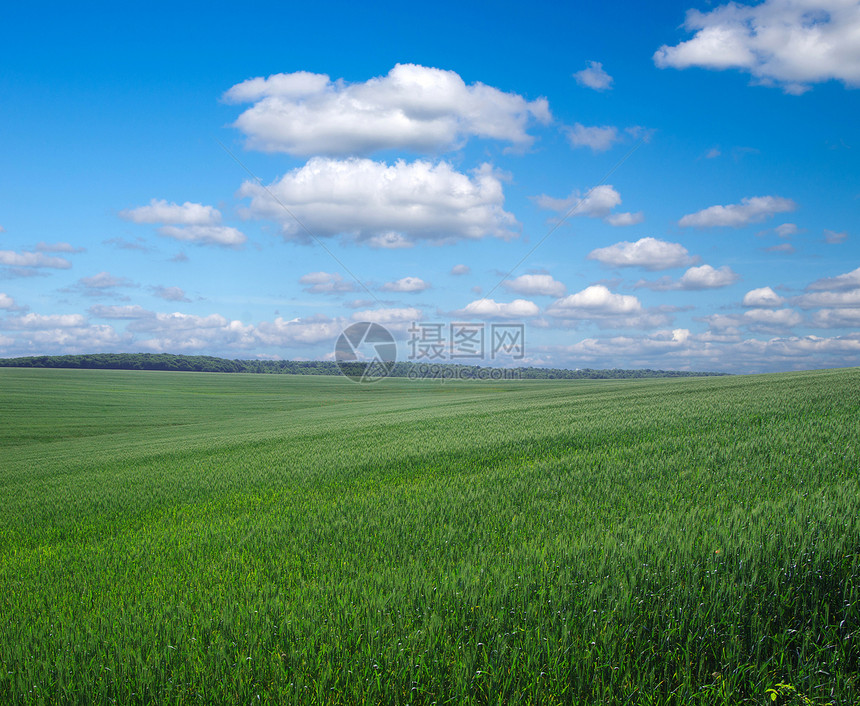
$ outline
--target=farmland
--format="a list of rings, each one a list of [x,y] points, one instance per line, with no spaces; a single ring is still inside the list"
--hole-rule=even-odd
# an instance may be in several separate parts
[[[860,373],[857,369],[699,379],[480,382],[387,380],[368,386],[333,377],[0,368],[0,702],[215,703],[604,703],[703,704],[770,703],[770,689],[779,692],[776,703],[850,704],[859,702],[857,626],[860,615]]]

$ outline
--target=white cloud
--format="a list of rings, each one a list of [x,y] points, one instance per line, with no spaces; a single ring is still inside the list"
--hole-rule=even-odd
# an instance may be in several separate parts
[[[722,155],[721,150],[717,147],[712,147],[705,155],[705,159],[713,159]]]
[[[730,266],[722,266],[718,269],[706,264],[701,266],[689,268],[682,276],[679,281],[679,289],[692,290],[718,288],[730,285],[738,281],[739,275],[731,270]]]
[[[627,368],[631,367],[706,370],[747,373],[856,365],[860,357],[860,334],[823,338],[815,336],[798,336],[776,337],[765,340],[716,338],[709,333],[677,336],[671,330],[662,330],[643,336],[624,335],[605,338],[587,338],[571,345],[546,348],[547,352],[557,364],[566,363],[571,366],[608,368],[615,367]]]
[[[384,326],[401,328],[406,325],[421,319],[423,315],[420,309],[413,307],[407,307],[405,308],[384,308],[359,311],[353,313],[351,319],[356,322],[365,321],[377,323]]]
[[[177,240],[207,245],[238,247],[248,240],[244,234],[232,227],[221,225],[221,213],[214,207],[197,203],[186,202],[181,205],[163,200],[152,199],[149,205],[131,209],[125,209],[119,213],[120,217],[136,223],[153,223],[164,224],[157,230],[160,234]]]
[[[502,281],[502,286],[510,291],[520,294],[532,296],[539,295],[558,297],[562,297],[566,292],[566,288],[564,284],[554,279],[551,275],[545,274],[525,274],[510,280]]]
[[[641,211],[633,213],[626,212],[608,215],[605,220],[611,225],[619,227],[634,225],[638,224],[644,221],[644,213]]]
[[[329,273],[322,271],[309,273],[300,277],[299,283],[305,285],[304,291],[311,293],[334,294],[358,291],[355,283],[346,280],[338,273]]]
[[[743,299],[743,306],[752,307],[775,307],[780,305],[784,302],[783,298],[776,294],[772,288],[768,287],[763,287],[750,290],[745,295]]]
[[[471,302],[464,308],[455,312],[457,316],[490,319],[516,319],[533,317],[539,313],[539,307],[532,301],[521,299],[516,299],[509,303],[497,302],[492,299],[484,298]]]
[[[110,325],[89,325],[82,317],[73,321],[65,320],[53,320],[49,315],[38,319],[31,319],[27,325],[18,328],[17,334],[13,337],[0,337],[0,350],[9,355],[39,355],[88,353],[94,351],[107,352],[129,344],[131,340],[130,336],[118,334]]]
[[[13,298],[6,293],[0,292],[0,309],[5,310],[14,310],[18,308]]]
[[[149,205],[120,211],[120,217],[136,223],[167,223],[177,225],[188,225],[207,226],[216,225],[221,222],[221,213],[212,206],[189,202],[178,204],[153,198]]]
[[[591,285],[585,289],[558,300],[549,307],[546,313],[550,316],[558,318],[588,318],[592,316],[608,316],[638,314],[643,310],[641,303],[636,296],[613,293],[605,285]]]
[[[374,235],[367,240],[367,244],[372,248],[377,249],[401,249],[414,247],[414,243],[406,238],[403,234],[395,232],[386,232]]]
[[[829,244],[837,244],[842,242],[846,240],[848,236],[847,232],[836,232],[828,229],[824,229],[823,233],[825,242]]]
[[[516,93],[507,93],[481,83],[467,85],[457,73],[413,64],[397,64],[387,75],[352,85],[342,80],[333,81],[326,75],[301,72],[254,78],[234,86],[223,95],[229,103],[255,103],[240,115],[233,125],[247,136],[248,147],[269,152],[286,152],[293,155],[364,155],[383,149],[400,149],[433,153],[461,146],[470,137],[501,140],[522,148],[528,147],[535,139],[525,131],[531,122],[548,123],[551,119],[547,101],[542,98],[530,102]]]
[[[9,318],[2,322],[2,327],[9,330],[28,329],[33,329],[37,330],[62,328],[81,327],[87,324],[86,318],[80,314],[65,314],[43,315],[32,313],[21,316]]]
[[[744,312],[743,318],[745,323],[752,328],[756,330],[775,330],[779,332],[797,325],[804,319],[798,312],[791,309],[772,309],[756,308]]]
[[[600,262],[605,265],[615,267],[641,267],[653,271],[685,266],[693,263],[696,258],[692,257],[684,246],[680,244],[667,242],[650,237],[646,237],[634,242],[623,241],[607,247],[595,249],[589,253],[588,258]]]
[[[819,279],[810,284],[807,289],[814,291],[829,290],[834,290],[839,291],[860,288],[860,266],[858,268],[850,272],[833,277]]]
[[[762,3],[750,6],[731,2],[708,12],[689,10],[684,25],[685,29],[696,34],[692,38],[673,47],[663,45],[653,56],[655,63],[659,68],[671,67],[682,69],[694,66],[717,70],[736,69],[749,72],[758,83],[781,86],[786,93],[798,94],[808,90],[810,84],[833,80],[841,81],[848,87],[860,86],[860,43],[857,39],[860,28],[860,4],[853,0],[767,0]]]
[[[183,289],[177,286],[155,286],[153,290],[154,295],[166,301],[190,302]]]
[[[614,126],[593,126],[589,127],[576,122],[573,126],[565,127],[564,130],[572,147],[587,147],[596,152],[606,151],[622,139],[619,132],[618,128]]]
[[[377,237],[391,238],[392,232],[409,241],[425,240],[441,244],[463,239],[480,239],[489,235],[508,239],[515,236],[514,228],[518,225],[513,215],[503,210],[504,196],[500,179],[487,164],[469,176],[459,172],[446,162],[434,164],[426,161],[405,162],[400,160],[391,165],[366,159],[337,160],[315,157],[302,167],[289,172],[267,189],[253,182],[245,182],[239,192],[240,196],[251,198],[246,215],[274,220],[282,225],[284,236],[290,239],[306,239],[305,233],[285,207],[316,237],[328,237],[342,233],[360,243],[367,242],[378,245]]]
[[[382,291],[406,293],[422,292],[431,287],[430,284],[417,277],[407,276],[395,281],[384,283],[381,288]]]
[[[202,244],[237,247],[247,241],[247,237],[242,233],[233,227],[218,225],[194,225],[182,227],[171,225],[164,225],[157,230],[160,234],[177,240]]]
[[[458,264],[453,266],[450,272],[451,275],[461,276],[470,274],[471,270],[470,267],[464,264]]]
[[[856,329],[860,328],[860,307],[855,308],[833,309],[822,309],[815,313],[812,318],[812,325],[823,328],[849,328]]]
[[[741,277],[728,266],[722,266],[718,269],[706,264],[689,268],[677,282],[666,276],[654,281],[641,280],[634,285],[638,288],[647,288],[657,291],[684,290],[697,290],[718,288],[730,285],[738,281]]]
[[[617,190],[611,185],[599,185],[582,194],[578,190],[574,190],[568,197],[561,199],[555,198],[542,194],[533,199],[540,208],[555,211],[562,215],[594,217],[603,219],[612,225],[622,226],[637,223],[645,218],[641,213],[611,213],[612,209],[621,204],[621,197]]]
[[[146,334],[151,338],[136,341],[136,345],[145,350],[160,351],[184,351],[203,350],[216,346],[227,348],[252,348],[257,342],[254,327],[237,320],[230,320],[218,314],[199,316],[179,312],[167,313],[158,312],[152,316],[140,318],[131,321],[126,329],[130,332]]]
[[[784,223],[774,228],[774,230],[779,237],[783,238],[787,238],[797,234],[801,231],[796,224],[792,223]]]
[[[793,211],[797,207],[796,203],[789,199],[773,196],[743,198],[741,204],[719,205],[712,206],[701,211],[683,216],[678,223],[682,227],[708,228],[713,227],[741,227],[753,223],[762,221],[777,213]]]
[[[48,256],[41,253],[33,252],[18,252],[7,250],[0,250],[0,265],[12,267],[68,269],[71,267],[71,263],[64,258]]]
[[[614,79],[604,70],[601,62],[589,61],[587,68],[573,74],[578,84],[600,91],[606,90],[611,88]]]
[[[855,307],[860,306],[860,288],[844,291],[822,291],[803,295],[797,298],[794,303],[804,309],[823,307],[839,308],[846,307]]]
[[[331,341],[333,345],[337,337],[346,326],[346,319],[333,319],[319,315],[315,316],[288,320],[278,316],[273,322],[261,322],[256,328],[256,337],[262,344],[280,347],[287,347],[295,345],[311,345],[326,341]]]

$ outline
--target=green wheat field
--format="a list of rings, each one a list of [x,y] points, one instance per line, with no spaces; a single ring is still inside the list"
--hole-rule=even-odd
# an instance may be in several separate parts
[[[368,386],[337,377],[0,368],[0,703],[14,703],[683,704],[855,704],[859,702],[860,536],[860,369],[714,378],[582,381],[415,381],[390,379]]]

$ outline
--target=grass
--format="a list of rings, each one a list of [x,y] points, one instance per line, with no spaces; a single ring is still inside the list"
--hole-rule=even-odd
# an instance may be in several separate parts
[[[860,592],[859,371],[855,369],[746,377],[632,381],[421,382],[392,379],[364,386],[339,378],[9,368],[0,370],[0,699],[5,703],[592,703],[619,704],[858,703],[858,634]]]

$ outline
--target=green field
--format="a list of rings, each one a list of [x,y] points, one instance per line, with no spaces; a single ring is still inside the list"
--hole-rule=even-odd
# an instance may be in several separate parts
[[[681,380],[446,382],[395,380],[360,386],[341,377],[5,369],[0,378],[0,703],[453,703],[758,704],[775,702],[853,704],[860,702],[858,675],[860,599],[860,369]]]

